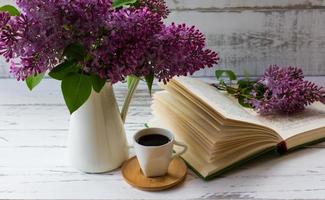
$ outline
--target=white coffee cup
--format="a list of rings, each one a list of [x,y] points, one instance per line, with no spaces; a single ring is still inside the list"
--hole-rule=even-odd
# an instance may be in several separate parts
[[[137,158],[143,173],[147,177],[156,177],[165,175],[168,171],[169,166],[171,161],[176,157],[181,155],[186,152],[187,148],[186,145],[175,140],[173,134],[166,129],[158,128],[149,128],[138,131],[133,137],[135,150]],[[158,146],[145,146],[138,143],[139,138],[146,135],[154,135],[152,134],[166,136],[169,140],[169,142]],[[173,145],[182,146],[183,150],[173,155]]]

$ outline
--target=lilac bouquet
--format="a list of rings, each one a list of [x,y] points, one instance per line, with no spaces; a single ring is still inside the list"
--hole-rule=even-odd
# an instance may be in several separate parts
[[[179,25],[174,24],[166,25],[162,20],[168,16],[169,11],[164,1],[160,0],[79,0],[74,1],[62,0],[16,0],[20,11],[10,5],[0,8],[0,48],[0,52],[10,64],[10,72],[19,80],[24,80],[31,90],[42,80],[44,74],[48,72],[50,77],[62,81],[61,85],[64,98],[71,113],[78,109],[89,98],[92,89],[99,93],[107,80],[113,84],[128,79],[131,96],[140,79],[146,80],[150,90],[155,77],[165,83],[175,76],[187,75],[205,67],[211,67],[219,61],[218,54],[206,48],[204,35],[193,26]]]
[[[237,98],[240,104],[246,107],[252,108],[262,115],[275,113],[290,114],[301,112],[305,109],[305,107],[315,102],[319,101],[325,104],[325,89],[311,82],[304,79],[303,73],[302,69],[295,67],[280,67],[276,65],[271,65],[266,70],[263,76],[256,80],[250,80],[249,78],[238,80],[236,84],[227,84],[222,79],[219,84],[215,85],[218,89],[226,91]],[[230,80],[237,80],[237,76],[232,71],[226,70],[217,70],[216,75],[219,80],[223,74],[227,74]]]

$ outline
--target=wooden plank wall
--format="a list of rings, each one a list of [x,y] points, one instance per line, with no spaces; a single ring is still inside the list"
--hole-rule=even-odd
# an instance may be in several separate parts
[[[304,69],[306,75],[325,75],[325,0],[214,0],[167,0],[172,12],[167,21],[180,23],[184,22],[195,25],[203,31],[206,35],[209,47],[219,52],[221,57],[220,68],[226,68],[233,69],[239,73],[244,74],[246,70],[252,76],[258,75],[262,73],[265,67],[271,64],[289,65],[300,66]],[[214,69],[203,70],[196,74],[198,76],[212,76]],[[8,76],[6,64],[2,64],[0,68],[0,76],[4,77]],[[13,0],[1,0],[0,5],[11,1]]]
[[[219,67],[234,69],[242,74],[246,70],[252,75],[258,75],[262,73],[265,67],[271,64],[294,65],[298,65],[304,68],[305,73],[309,75],[325,75],[325,1],[313,0],[170,0],[169,4],[173,11],[168,20],[170,21],[185,22],[189,24],[195,24],[205,33],[208,40],[208,45],[219,52],[222,60]],[[207,70],[199,72],[198,75],[213,75],[213,70]]]

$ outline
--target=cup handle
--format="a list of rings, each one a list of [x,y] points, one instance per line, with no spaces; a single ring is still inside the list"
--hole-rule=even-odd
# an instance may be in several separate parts
[[[188,147],[183,143],[176,141],[174,141],[174,145],[183,147],[183,150],[179,151],[181,152],[175,153],[172,157],[173,160],[174,158],[179,156],[185,153],[186,152]]]

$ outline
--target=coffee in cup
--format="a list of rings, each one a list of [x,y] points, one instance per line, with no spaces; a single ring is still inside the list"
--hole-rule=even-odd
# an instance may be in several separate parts
[[[146,177],[156,177],[165,175],[167,173],[170,162],[176,157],[181,155],[186,152],[187,148],[186,145],[175,140],[173,134],[166,129],[158,128],[148,128],[140,131],[135,134],[134,139],[134,145],[137,158],[143,173]],[[183,150],[173,155],[173,149],[174,145],[183,147]]]

